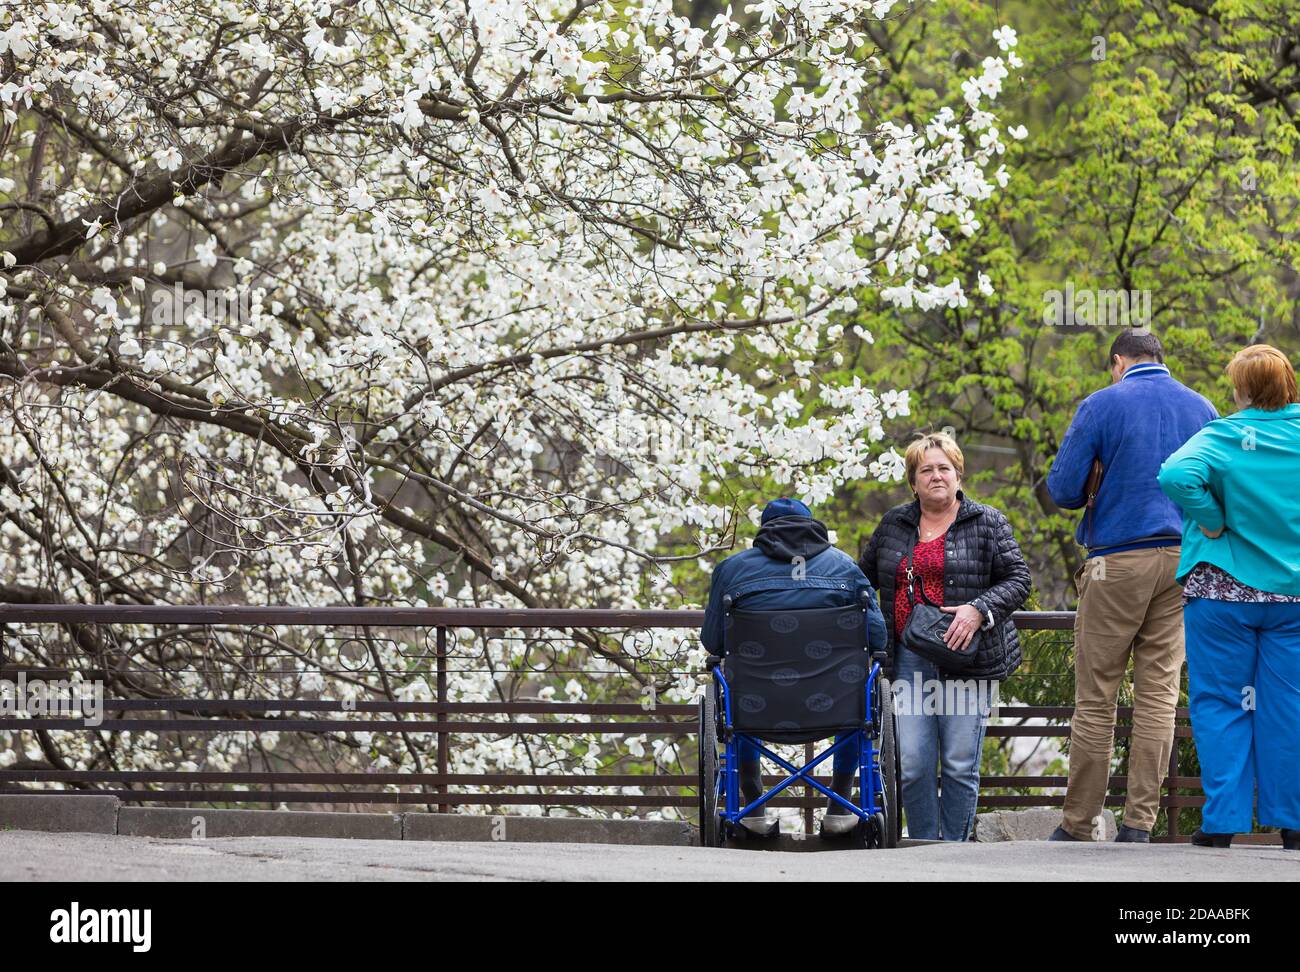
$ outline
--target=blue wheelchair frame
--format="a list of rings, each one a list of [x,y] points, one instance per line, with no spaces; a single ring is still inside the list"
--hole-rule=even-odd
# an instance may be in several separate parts
[[[879,765],[878,752],[872,744],[872,736],[861,726],[836,740],[826,749],[802,767],[796,767],[774,753],[752,735],[735,732],[733,728],[730,691],[720,664],[713,669],[715,692],[720,692],[723,705],[716,707],[725,722],[721,737],[725,748],[719,762],[718,785],[722,787],[724,799],[718,801],[720,816],[734,828],[742,818],[765,804],[783,790],[798,782],[810,785],[866,822],[882,809],[876,801],[876,791],[884,789]],[[761,755],[775,763],[791,775],[747,805],[740,807],[738,743],[743,739],[754,745]],[[859,741],[859,794],[865,806],[858,807],[815,779],[811,774],[817,766],[855,740]],[[865,713],[875,733],[879,733],[882,727],[874,725],[873,691],[878,682],[881,665],[874,660],[864,687]]]

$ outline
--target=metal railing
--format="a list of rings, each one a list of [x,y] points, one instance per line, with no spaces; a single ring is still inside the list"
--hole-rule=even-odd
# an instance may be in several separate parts
[[[412,668],[432,677],[432,700],[365,699],[105,697],[102,723],[91,728],[78,718],[50,716],[0,718],[0,733],[36,734],[48,756],[50,730],[101,734],[152,733],[293,733],[304,739],[358,731],[402,738],[426,733],[433,738],[434,772],[418,763],[416,772],[314,772],[299,770],[179,770],[81,769],[56,765],[0,768],[0,790],[26,789],[21,784],[40,784],[39,793],[109,794],[129,803],[373,805],[421,805],[447,813],[457,806],[531,806],[585,808],[694,808],[697,800],[694,773],[453,773],[448,770],[456,738],[467,734],[529,738],[572,735],[664,736],[694,742],[696,706],[639,702],[553,702],[532,698],[466,702],[449,698],[449,677],[474,671],[457,661],[492,665],[487,653],[456,651],[456,632],[570,631],[585,638],[585,649],[621,677],[643,686],[647,675],[663,679],[683,675],[679,669],[637,670],[637,652],[602,651],[594,633],[699,628],[704,612],[540,609],[498,609],[0,604],[0,679],[65,677],[73,673],[110,682],[167,662],[162,653],[143,660],[75,637],[88,626],[151,625],[198,645],[215,631],[248,632],[264,626],[305,626],[333,631],[356,625],[364,632],[342,640],[366,646],[378,630],[417,628],[433,634],[429,652],[410,652]],[[1064,794],[997,791],[1064,788],[1065,775],[988,775],[981,779],[980,808],[1062,806]],[[999,705],[999,719],[987,729],[987,737],[1068,737],[1071,706]],[[1188,839],[1179,832],[1178,808],[1202,806],[1200,790],[1200,777],[1180,775],[1178,741],[1191,738],[1186,709],[1178,709],[1175,744],[1160,803],[1168,812],[1170,840]],[[21,663],[22,625],[57,625],[70,634],[71,649],[57,666]],[[1012,618],[1022,631],[1070,631],[1074,612],[1019,612]],[[773,799],[773,805],[802,808],[808,833],[821,800],[805,795]],[[1107,806],[1122,806],[1125,777],[1111,777]],[[533,673],[564,674],[578,669],[527,666],[509,670],[511,677]],[[1120,708],[1116,737],[1130,736],[1131,709]],[[271,673],[265,662],[279,656],[259,649],[249,670]],[[208,658],[212,671],[250,660],[227,657]],[[328,674],[374,675],[378,669],[343,667]],[[581,793],[554,791],[576,787],[643,792]],[[195,666],[202,653],[182,656]]]

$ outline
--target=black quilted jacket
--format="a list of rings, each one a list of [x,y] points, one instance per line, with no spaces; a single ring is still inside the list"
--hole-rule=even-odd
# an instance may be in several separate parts
[[[1031,589],[1031,574],[1013,535],[1010,524],[1002,512],[969,499],[959,490],[959,513],[948,531],[945,545],[944,578],[944,605],[974,604],[984,616],[991,610],[995,625],[981,634],[983,643],[977,655],[975,670],[959,677],[1004,679],[1020,665],[1022,659],[1017,631],[1009,616],[1023,605]],[[895,622],[894,611],[896,570],[916,541],[920,512],[918,500],[890,509],[881,519],[858,562],[872,586],[880,590],[880,606],[886,619],[889,637],[887,675],[894,673]]]

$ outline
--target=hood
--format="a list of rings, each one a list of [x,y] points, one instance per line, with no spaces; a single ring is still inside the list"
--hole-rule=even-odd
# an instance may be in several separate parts
[[[810,517],[800,516],[788,516],[771,519],[761,527],[754,541],[754,547],[770,558],[790,562],[796,557],[802,557],[806,561],[830,547],[827,530],[823,523]]]

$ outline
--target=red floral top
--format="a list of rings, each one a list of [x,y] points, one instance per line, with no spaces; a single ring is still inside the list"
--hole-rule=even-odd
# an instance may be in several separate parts
[[[946,533],[927,542],[918,542],[913,553],[913,572],[920,579],[925,595],[936,605],[943,605],[944,554]],[[907,591],[907,558],[905,554],[896,572],[894,614],[896,636],[900,637],[910,617],[911,609]],[[916,598],[920,601],[919,591]]]

